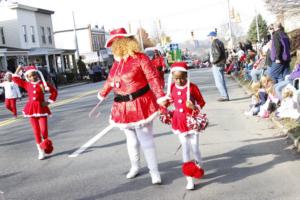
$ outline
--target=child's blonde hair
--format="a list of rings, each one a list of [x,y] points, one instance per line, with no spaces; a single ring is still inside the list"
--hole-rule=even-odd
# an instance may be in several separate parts
[[[253,95],[257,101],[259,98],[259,90],[261,87],[261,83],[259,82],[253,82],[250,87]]]
[[[250,87],[252,92],[253,94],[254,92],[254,94],[258,92],[258,91],[261,87],[261,83],[259,82],[253,82]]]
[[[274,85],[274,83],[272,79],[268,76],[263,75],[260,80],[261,84],[262,87],[266,89],[270,87],[270,85]]]
[[[292,89],[288,87],[285,87],[282,91],[282,95],[283,99],[290,97],[293,97],[293,93],[294,94]]]

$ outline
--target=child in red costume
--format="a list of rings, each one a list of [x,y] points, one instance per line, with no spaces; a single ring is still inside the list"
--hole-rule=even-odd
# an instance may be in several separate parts
[[[17,111],[16,102],[17,98],[21,98],[21,94],[17,85],[13,82],[12,81],[12,74],[9,72],[7,72],[4,77],[5,81],[2,83],[0,83],[0,86],[5,88],[5,102],[6,108],[12,112],[15,118],[17,118]]]
[[[172,115],[172,130],[174,134],[178,135],[180,142],[182,146],[183,162],[186,163],[190,162],[192,160],[190,156],[190,148],[194,155],[196,161],[198,165],[201,165],[202,163],[201,155],[199,147],[199,132],[193,129],[189,128],[187,121],[187,115],[192,113],[194,111],[202,109],[204,107],[205,103],[201,93],[196,84],[189,82],[187,67],[187,64],[184,62],[176,62],[171,66],[171,70],[168,82],[167,95],[169,99],[169,103],[173,103],[175,109]],[[186,176],[187,182],[186,189],[190,190],[194,189],[193,176]],[[171,84],[172,76],[175,83]]]
[[[56,100],[57,92],[55,88],[49,84],[45,82],[44,78],[41,72],[37,70],[36,66],[29,66],[25,68],[26,72],[25,73],[25,77],[27,81],[22,80],[18,74],[22,69],[20,65],[13,76],[13,81],[19,86],[23,88],[27,91],[28,97],[28,101],[23,109],[23,116],[29,118],[30,120],[36,141],[38,152],[38,159],[41,160],[45,158],[45,153],[51,153],[53,149],[52,142],[48,138],[48,131],[47,118],[51,113],[48,105]],[[51,92],[48,101],[45,101],[44,93],[47,91]],[[42,81],[38,78],[41,77]]]

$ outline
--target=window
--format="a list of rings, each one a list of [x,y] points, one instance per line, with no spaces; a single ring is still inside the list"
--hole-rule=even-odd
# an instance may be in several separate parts
[[[34,28],[32,25],[30,28],[30,31],[32,43],[35,43],[35,33]]]
[[[2,40],[2,44],[5,44],[5,39],[4,32],[4,28],[2,27],[0,27],[0,39]]]
[[[52,39],[51,28],[50,27],[46,28],[48,29],[48,38],[49,44],[52,44]]]
[[[41,35],[43,44],[46,44],[46,39],[45,32],[45,28],[43,27],[41,27]]]
[[[24,41],[26,44],[28,40],[27,39],[27,29],[26,25],[23,25],[22,28]]]

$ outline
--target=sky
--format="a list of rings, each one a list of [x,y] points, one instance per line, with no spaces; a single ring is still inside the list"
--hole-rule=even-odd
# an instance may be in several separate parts
[[[20,3],[32,6],[55,11],[55,14],[52,16],[54,31],[68,29],[73,27],[72,14],[73,10],[75,14],[76,27],[81,27],[89,25],[87,24],[97,25],[100,27],[104,26],[108,31],[114,28],[125,27],[128,31],[130,23],[132,32],[135,33],[137,28],[141,25],[152,36],[156,34],[158,29],[157,21],[161,20],[161,27],[162,31],[169,35],[174,42],[182,42],[191,39],[191,31],[193,31],[195,39],[205,40],[207,34],[215,28],[219,27],[223,24],[228,23],[228,7],[227,0],[174,0],[170,1],[156,0],[147,1],[143,0],[83,0],[14,0]],[[272,23],[275,19],[273,15],[266,10],[264,5],[263,0],[230,0],[230,7],[235,9],[241,15],[241,20],[240,25],[246,33],[250,23],[255,15],[255,9],[266,19],[268,23]]]

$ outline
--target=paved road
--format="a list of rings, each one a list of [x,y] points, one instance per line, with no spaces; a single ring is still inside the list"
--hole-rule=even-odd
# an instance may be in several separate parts
[[[141,175],[132,180],[126,180],[125,175],[130,166],[126,149],[125,138],[121,131],[114,129],[77,157],[73,158],[67,157],[107,126],[110,107],[112,100],[111,96],[101,108],[103,114],[97,119],[88,119],[87,115],[90,110],[97,102],[94,93],[86,93],[101,87],[102,83],[90,84],[62,90],[59,99],[60,103],[52,109],[54,116],[49,120],[50,135],[55,145],[55,152],[51,157],[43,161],[37,160],[37,153],[30,127],[26,119],[22,119],[5,124],[0,125],[0,190],[4,192],[6,199],[55,200],[125,199],[132,200],[175,200],[179,199],[236,200],[300,200],[300,188],[299,184],[300,170],[300,156],[294,152],[286,141],[268,120],[261,120],[244,116],[243,112],[247,107],[250,100],[237,83],[229,78],[228,83],[232,101],[221,103],[215,101],[218,97],[210,71],[206,69],[192,71],[192,81],[199,85],[207,102],[206,111],[210,120],[210,126],[200,137],[200,147],[204,159],[206,175],[202,180],[197,181],[196,190],[187,192],[184,188],[186,183],[181,173],[181,152],[176,152],[179,143],[177,138],[170,131],[169,127],[155,121],[155,142],[157,147],[159,166],[162,174],[163,184],[159,186],[152,186],[143,158]],[[2,116],[7,112],[0,109],[1,120],[8,120]]]

